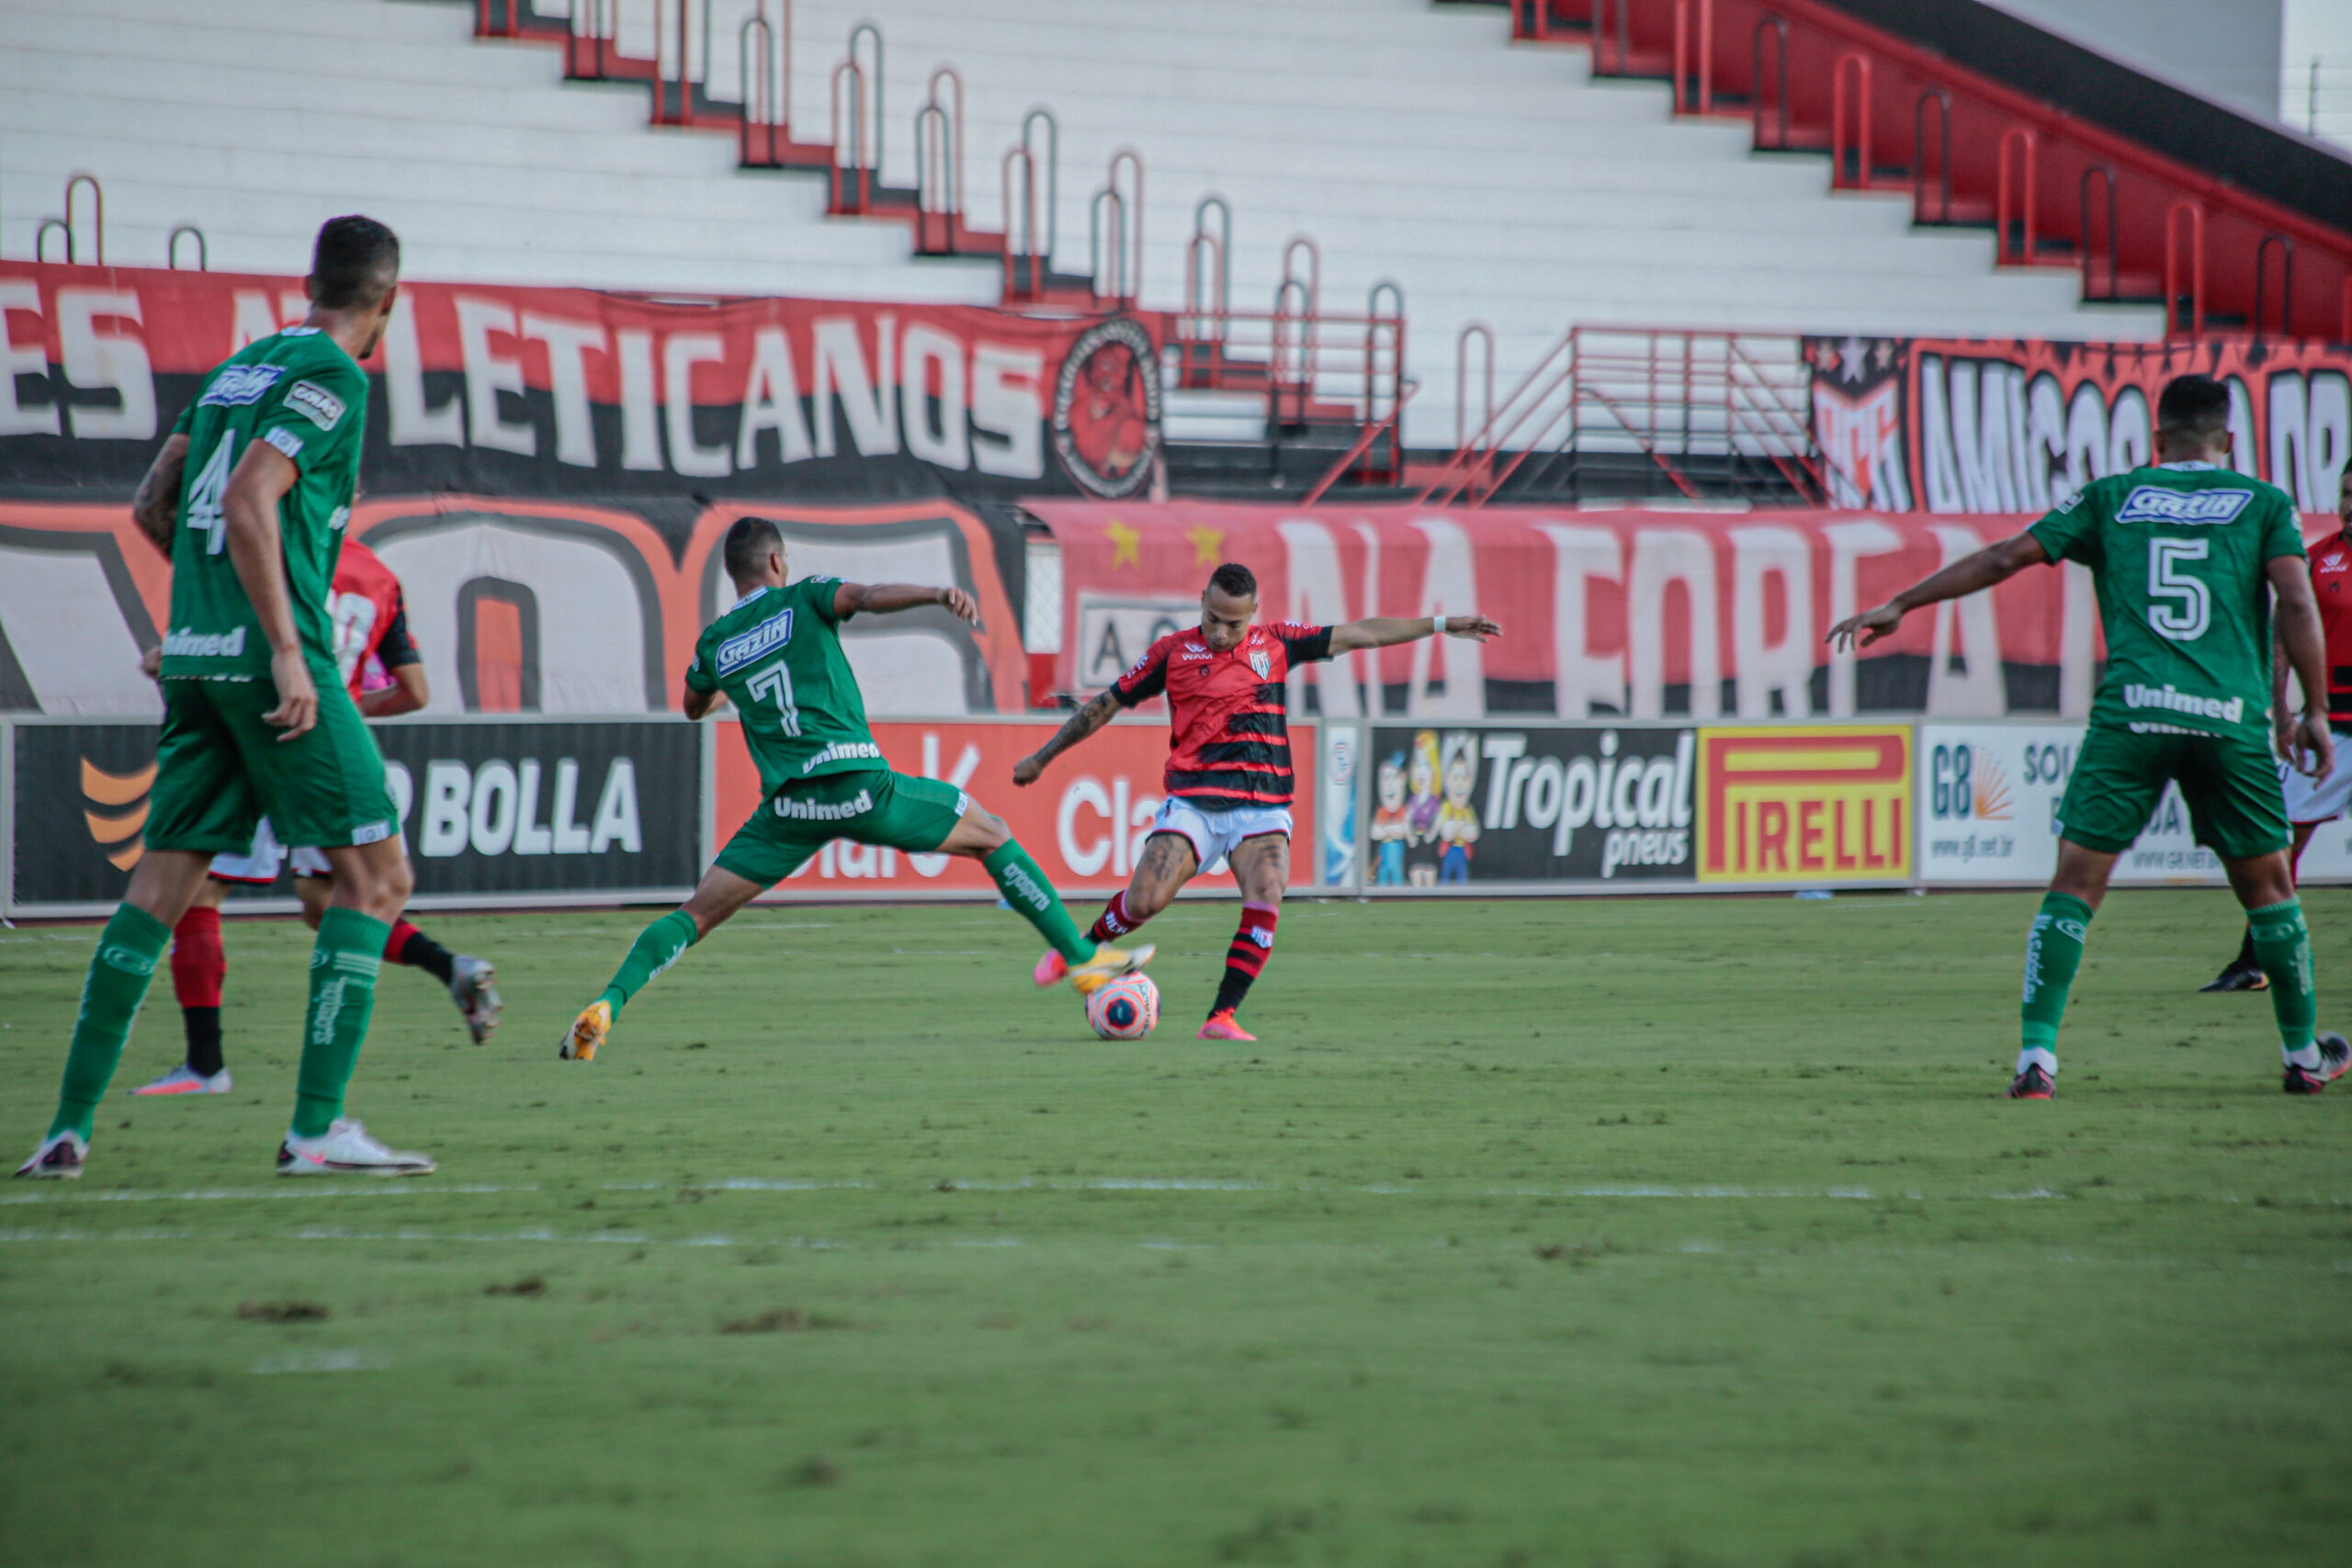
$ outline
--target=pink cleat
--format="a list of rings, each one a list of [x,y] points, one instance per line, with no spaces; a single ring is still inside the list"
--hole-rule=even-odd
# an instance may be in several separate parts
[[[1238,1024],[1234,1010],[1229,1009],[1212,1013],[1202,1026],[1196,1038],[1206,1040],[1220,1040],[1238,1042],[1254,1042],[1256,1037],[1243,1030]]]
[[[1069,976],[1069,965],[1067,961],[1057,951],[1048,950],[1037,962],[1033,972],[1033,982],[1041,987],[1055,986]]]

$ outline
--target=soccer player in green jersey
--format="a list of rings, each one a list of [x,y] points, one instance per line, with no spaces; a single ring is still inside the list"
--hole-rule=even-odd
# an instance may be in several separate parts
[[[159,958],[216,853],[246,850],[265,812],[287,841],[322,846],[334,871],[334,895],[317,927],[292,1124],[277,1153],[279,1174],[419,1175],[435,1168],[429,1157],[386,1149],[340,1112],[366,1032],[385,940],[413,886],[379,754],[340,674],[328,595],[357,478],[368,385],[356,362],[375,351],[395,303],[399,242],[384,225],[356,215],[330,220],[317,235],[305,321],[241,350],[209,374],[138,489],[133,515],[174,564],[169,623],[159,671],[165,705],[143,852],[122,902],[99,936],[72,1037],[58,1110],[48,1134],[18,1176],[76,1179],[82,1172],[95,1118]]]
[[[899,584],[860,585],[823,576],[787,581],[786,544],[773,522],[747,515],[731,525],[723,544],[725,568],[741,597],[702,633],[684,679],[684,713],[700,720],[724,697],[734,705],[763,783],[763,804],[727,843],[686,904],[645,928],[601,995],[579,1014],[559,1047],[564,1059],[592,1060],[627,1001],[713,930],[838,838],[913,852],[948,853],[980,860],[1004,897],[1063,957],[1075,987],[1090,993],[1115,976],[1142,968],[1155,949],[1100,946],[1080,934],[1046,875],[1001,821],[952,784],[894,773],[871,736],[858,684],[841,647],[838,627],[849,616],[939,605],[977,625],[976,603],[964,590]]]
[[[2027,940],[2019,1054],[2009,1098],[2049,1100],[2057,1070],[2056,1036],[2086,935],[2118,857],[2139,836],[2168,781],[2179,784],[2197,840],[2221,856],[2231,886],[2247,913],[2256,956],[2270,983],[2289,1094],[2315,1094],[2352,1065],[2352,1049],[2340,1035],[2318,1035],[2311,950],[2286,852],[2291,837],[2271,747],[2271,608],[2276,594],[2278,642],[2297,675],[2305,705],[2284,734],[2293,765],[2318,777],[2333,766],[2324,645],[2295,506],[2280,490],[2229,470],[2228,391],[2214,378],[2192,374],[2171,380],[2158,400],[2154,465],[2097,479],[2020,534],[1956,563],[1829,631],[1833,647],[1868,646],[1893,633],[1908,611],[1991,587],[2031,565],[2075,559],[2092,570],[2109,656],[2080,752],[2061,803],[2057,871]]]

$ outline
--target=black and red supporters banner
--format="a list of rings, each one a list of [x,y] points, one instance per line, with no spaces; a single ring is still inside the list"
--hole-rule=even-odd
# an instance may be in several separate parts
[[[2154,407],[2166,380],[2198,372],[2222,379],[2232,394],[2233,467],[2281,487],[2307,512],[2331,512],[2352,439],[2352,348],[2314,344],[2211,339],[2192,344],[2131,344],[1899,338],[1807,337],[1804,347],[1812,373],[1813,428],[1835,506],[1885,512],[2039,514],[2091,480],[2151,460]]]
[[[771,299],[652,299],[579,289],[407,282],[381,348],[367,364],[372,383],[362,482],[376,493],[458,490],[501,495],[688,495],[710,492],[902,496],[934,492],[943,481],[958,494],[1132,493],[1147,482],[1159,442],[1155,317],[1041,317],[987,308]],[[0,494],[94,488],[129,492],[203,373],[244,344],[300,321],[307,307],[296,278],[0,263]]]

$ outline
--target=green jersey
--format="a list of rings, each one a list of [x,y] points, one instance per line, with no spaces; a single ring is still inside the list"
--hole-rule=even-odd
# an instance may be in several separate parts
[[[2299,518],[2290,497],[2271,485],[2210,464],[2184,463],[2144,468],[2097,479],[2029,529],[2053,559],[2075,560],[2093,570],[2109,659],[2092,706],[2091,722],[2143,733],[2184,733],[2255,738],[2267,744],[2272,665],[2267,561],[2304,554]]]
[[[295,626],[314,677],[322,686],[341,684],[330,602],[332,582],[356,489],[368,395],[366,377],[346,352],[322,331],[297,327],[256,342],[215,367],[173,428],[189,440],[174,544],[170,621],[163,649],[162,676],[241,679],[267,678],[271,651],[229,554],[222,502],[229,479],[251,441],[266,441],[293,462],[300,477],[280,502],[278,522]]]
[[[771,794],[788,784],[835,773],[888,768],[869,729],[859,687],[840,643],[833,601],[840,579],[812,576],[779,588],[760,588],[740,600],[703,631],[685,676],[689,688],[701,693],[723,692],[739,712],[746,743],[761,773],[763,793]]]

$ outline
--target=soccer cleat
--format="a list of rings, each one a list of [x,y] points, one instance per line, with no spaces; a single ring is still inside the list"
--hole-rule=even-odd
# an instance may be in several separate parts
[[[70,1130],[45,1139],[29,1159],[14,1173],[19,1178],[55,1179],[79,1179],[83,1174],[87,1149],[87,1141]]]
[[[209,1076],[198,1073],[184,1062],[156,1079],[133,1089],[129,1092],[137,1096],[222,1095],[230,1093],[232,1088],[232,1080],[228,1068]]]
[[[2018,1074],[2006,1092],[2006,1099],[2051,1100],[2054,1088],[2053,1077],[2035,1063]]]
[[[1098,946],[1092,957],[1081,964],[1068,966],[1069,978],[1080,995],[1089,995],[1117,976],[1141,971],[1156,953],[1156,944],[1146,943],[1128,949],[1119,949],[1106,944]]]
[[[475,1044],[483,1043],[497,1026],[503,1004],[493,984],[496,970],[490,962],[460,954],[454,959],[449,991],[466,1022]]]
[[[2243,964],[2233,962],[2213,980],[2200,987],[2199,993],[2243,992],[2258,992],[2267,989],[2269,981],[2258,965]]]
[[[611,1004],[600,998],[579,1014],[560,1045],[560,1057],[566,1060],[591,1061],[607,1038],[612,1023]]]
[[[1234,1010],[1229,1009],[1211,1013],[1202,1026],[1195,1038],[1206,1040],[1220,1040],[1238,1042],[1254,1042],[1256,1037],[1243,1030],[1238,1022]]]
[[[435,1161],[424,1154],[392,1150],[367,1134],[361,1122],[338,1117],[324,1134],[311,1138],[298,1137],[289,1132],[277,1153],[277,1172],[280,1176],[351,1175],[394,1177],[431,1174],[435,1168]]]
[[[1033,971],[1033,983],[1041,987],[1054,986],[1069,976],[1069,967],[1067,960],[1057,951],[1049,949],[1037,962]]]

